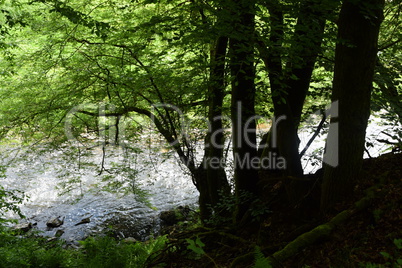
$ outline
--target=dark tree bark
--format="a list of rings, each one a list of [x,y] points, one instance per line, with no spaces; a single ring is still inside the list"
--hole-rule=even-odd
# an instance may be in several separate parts
[[[226,196],[230,194],[230,190],[223,164],[224,160],[224,137],[222,119],[222,107],[225,94],[225,66],[226,52],[228,45],[228,37],[221,36],[212,44],[210,53],[211,57],[209,96],[209,112],[208,116],[209,126],[209,130],[205,139],[205,143],[204,158],[199,168],[199,180],[206,180],[200,183],[200,191],[200,207],[202,220],[206,220],[211,216],[213,208],[218,204],[222,196]],[[215,213],[219,213],[217,210]]]
[[[283,67],[283,50],[282,43],[284,36],[284,30],[282,8],[279,2],[271,2],[268,6],[271,22],[270,45],[267,50],[260,42],[259,49],[260,53],[268,69],[275,115],[276,120],[271,131],[275,131],[277,135],[267,135],[265,143],[267,146],[261,157],[268,157],[268,154],[276,152],[286,160],[286,166],[284,170],[280,170],[281,175],[298,177],[303,175],[300,156],[298,151],[300,143],[297,132],[302,112],[303,106],[309,87],[312,74],[316,60],[321,48],[326,20],[328,16],[336,7],[337,1],[328,2],[327,0],[308,0],[302,2],[299,9],[298,19],[292,39],[290,53],[285,67]],[[287,185],[288,197],[292,203],[298,202],[305,193],[301,192],[300,182],[292,181]],[[266,176],[270,176],[272,172],[262,172]],[[272,176],[279,176],[276,171]]]
[[[220,36],[216,41],[215,48],[211,53],[211,83],[210,90],[209,113],[210,132],[207,136],[207,140],[206,145],[209,149],[207,154],[209,159],[215,159],[215,162],[219,162],[219,164],[214,166],[210,163],[207,174],[212,206],[214,206],[218,203],[221,194],[226,195],[230,194],[230,190],[223,164],[224,158],[224,148],[225,150],[222,117],[222,112],[223,100],[225,96],[225,66],[226,52],[228,45],[228,38]]]
[[[349,0],[343,2],[338,23],[338,43],[336,47],[332,101],[336,109],[331,109],[331,122],[324,159],[324,177],[322,189],[321,207],[323,211],[331,208],[335,203],[351,196],[355,180],[358,176],[361,169],[367,123],[370,112],[370,97],[376,60],[377,46],[380,25],[383,19],[383,10],[384,0],[364,0],[356,1]]]
[[[232,99],[231,103],[234,167],[235,192],[239,201],[239,196],[245,193],[253,194],[257,194],[258,168],[255,162],[257,155],[255,111],[254,109],[255,101],[255,86],[254,81],[255,77],[254,56],[254,29],[255,25],[254,16],[254,1],[244,0],[231,1],[232,21],[233,32],[230,37],[229,46],[230,66],[232,78]],[[244,202],[238,202],[235,218],[237,222],[244,216],[249,207],[249,202]]]

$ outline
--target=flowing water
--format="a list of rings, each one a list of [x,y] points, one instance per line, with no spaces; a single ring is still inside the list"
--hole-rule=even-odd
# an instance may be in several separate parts
[[[117,230],[120,237],[133,237],[140,240],[145,240],[158,232],[159,224],[158,214],[162,211],[171,209],[181,205],[195,206],[198,198],[198,193],[189,175],[185,174],[178,164],[176,158],[157,151],[144,149],[140,152],[135,151],[128,153],[117,147],[111,147],[106,150],[105,155],[104,170],[99,175],[102,165],[103,151],[98,147],[84,152],[77,150],[73,151],[65,148],[61,150],[37,149],[26,152],[18,152],[17,158],[12,161],[7,171],[7,178],[2,183],[6,189],[18,189],[24,191],[28,198],[21,206],[21,210],[29,222],[36,223],[35,227],[47,236],[53,236],[58,229],[62,229],[65,233],[61,237],[68,241],[74,241],[82,239],[90,234],[102,233],[108,230]],[[61,227],[52,229],[47,228],[46,223],[49,219],[57,216],[65,217],[64,223]],[[90,223],[75,226],[80,220],[90,216]],[[16,157],[16,152],[9,155],[8,160]],[[16,216],[9,213],[9,217]]]
[[[35,228],[41,231],[47,236],[53,236],[58,229],[62,229],[64,233],[61,238],[73,242],[91,235],[114,230],[121,237],[133,237],[140,240],[145,240],[159,231],[160,221],[158,216],[161,211],[184,205],[196,207],[198,193],[190,177],[178,164],[173,152],[161,146],[149,149],[143,140],[133,148],[128,148],[106,146],[106,150],[102,150],[102,146],[95,146],[89,150],[80,146],[59,148],[55,150],[47,148],[29,148],[22,151],[11,147],[3,150],[3,165],[7,166],[6,179],[1,179],[1,184],[7,189],[18,189],[24,191],[28,197],[21,206],[21,210],[29,222],[36,223]],[[382,125],[380,120],[373,118],[367,132],[367,139],[374,144],[369,149],[370,155],[374,157],[384,152],[389,146],[376,142],[376,138],[389,139],[382,131],[395,131],[395,126]],[[310,173],[318,169],[325,142],[325,135],[321,135],[312,144],[303,160],[305,172]],[[64,224],[58,228],[50,229],[45,225],[49,219],[58,216],[65,217]],[[311,135],[311,127],[317,125],[317,120],[300,132],[302,149]],[[91,216],[90,223],[74,226],[83,219]],[[12,218],[16,216],[10,213],[5,216]]]

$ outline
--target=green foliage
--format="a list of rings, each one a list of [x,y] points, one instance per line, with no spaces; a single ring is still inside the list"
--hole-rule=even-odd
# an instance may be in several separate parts
[[[393,243],[396,247],[394,252],[392,253],[382,251],[378,254],[382,255],[385,261],[385,264],[367,263],[365,265],[366,268],[378,268],[389,267],[393,267],[397,268],[398,267],[402,267],[402,239],[398,239],[394,238]]]
[[[18,40],[18,46],[26,48],[26,51],[8,49],[7,53],[13,53],[13,58],[25,68],[17,68],[14,61],[1,62],[5,70],[13,70],[12,76],[4,77],[0,82],[10,85],[0,93],[8,98],[3,100],[2,111],[9,111],[9,116],[1,119],[4,133],[10,133],[10,127],[25,129],[17,135],[24,134],[24,138],[32,140],[34,132],[39,136],[45,136],[51,132],[54,139],[63,137],[63,122],[67,113],[72,107],[87,103],[86,110],[92,114],[76,113],[72,121],[73,127],[71,131],[75,137],[85,132],[91,133],[101,131],[96,122],[99,115],[96,107],[109,104],[115,107],[115,112],[128,115],[127,107],[148,107],[152,104],[161,102],[178,104],[187,102],[192,97],[198,98],[203,91],[191,92],[192,88],[199,88],[204,75],[200,68],[205,62],[201,54],[185,54],[185,50],[180,50],[169,41],[178,28],[174,23],[183,24],[182,13],[171,12],[172,5],[132,5],[130,0],[99,4],[88,2],[71,1],[64,3],[57,1],[38,1],[24,7],[27,11],[40,16],[29,16],[30,24],[19,33],[23,38]],[[30,131],[27,123],[34,121],[38,123],[35,131]],[[133,117],[129,116],[120,121],[127,121]],[[29,39],[35,39],[35,46]],[[37,2],[46,2],[46,6]],[[18,103],[29,103],[22,106]]]
[[[24,193],[22,191],[5,189],[1,184],[0,187],[0,227],[4,222],[9,221],[4,218],[4,214],[9,211],[11,211],[18,215],[22,218],[26,218],[25,217],[21,212],[19,205],[20,204],[24,201],[25,197]],[[6,169],[4,166],[0,166],[0,180],[6,178],[5,173]]]
[[[394,239],[393,242],[397,248],[398,250],[402,250],[402,239]]]
[[[381,32],[378,43],[379,49],[374,80],[374,87],[372,97],[372,109],[375,111],[381,111],[381,117],[390,121],[402,123],[402,104],[401,100],[402,92],[402,76],[400,71],[402,67],[401,38],[401,30],[400,15],[401,5],[400,1],[386,1],[386,6],[384,11],[385,19],[381,27]],[[400,134],[398,138],[402,138]]]
[[[78,11],[62,2],[56,1],[51,1],[53,5],[53,9],[50,10],[50,12],[56,12],[67,18],[67,19],[73,23],[79,24],[91,29],[91,33],[95,33],[95,34],[103,39],[106,39],[107,35],[105,32],[111,27],[106,23],[97,21],[92,19],[87,15],[79,11]],[[42,0],[40,1],[45,3],[48,1]]]
[[[0,9],[0,34],[3,36],[9,34],[9,31],[14,27],[19,26],[26,27],[27,23],[25,19],[24,18],[24,14],[21,13],[19,9],[20,5],[17,1],[6,1],[2,0],[4,1],[0,1],[1,8]],[[9,44],[5,43],[3,43],[3,38],[0,38],[0,48],[5,48],[9,46]]]
[[[153,252],[160,249],[164,244],[167,238],[161,237],[155,240],[152,240],[146,243],[122,243],[108,237],[99,237],[97,238],[89,238],[86,240],[81,242],[83,252],[85,253],[81,260],[80,267],[141,267],[145,262],[148,256]]]
[[[217,205],[212,208],[214,212],[213,216],[208,220],[208,224],[218,226],[226,225],[231,224],[232,220],[232,216],[235,211],[237,204],[250,204],[249,214],[252,222],[258,222],[264,216],[271,212],[265,204],[256,196],[248,192],[244,191],[240,191],[238,195],[229,195],[223,196],[217,204]]]
[[[272,267],[269,261],[268,260],[261,251],[262,250],[258,247],[255,248],[255,252],[254,259],[255,257],[255,262],[253,267],[256,268],[270,268]]]
[[[26,217],[22,214],[18,205],[22,203],[25,198],[25,197],[22,191],[16,190],[7,190],[2,186],[0,184],[0,224],[6,221],[3,217],[5,212],[11,211],[17,214],[22,218]]]
[[[379,222],[382,217],[382,216],[384,212],[384,211],[378,208],[373,210],[373,215],[375,222]]]
[[[214,210],[215,212],[209,220],[208,218],[208,224],[214,226],[221,226],[226,224],[230,224],[232,221],[232,216],[235,210],[236,206],[236,197],[233,195],[222,195],[220,202],[216,204],[213,208],[209,208]]]
[[[204,250],[205,245],[198,236],[195,240],[190,239],[186,239],[187,243],[189,244],[187,247],[187,249],[191,250],[192,252],[196,254],[196,259],[198,259],[202,257],[200,256],[204,256],[207,258],[213,263],[215,267],[218,267],[214,259],[207,254]]]
[[[134,243],[126,243],[122,241],[117,241],[109,237],[105,237],[89,238],[81,242],[82,246],[78,249],[65,249],[62,241],[54,241],[48,242],[46,238],[30,236],[22,238],[14,236],[12,233],[3,228],[0,231],[0,266],[5,268],[12,267],[131,267],[135,268],[144,266],[146,260],[150,254],[162,248],[166,241],[166,237],[163,236],[145,243],[138,242]]]
[[[393,242],[396,247],[396,250],[394,254],[393,254],[386,252],[380,252],[380,253],[384,258],[386,261],[386,265],[390,267],[401,267],[402,265],[402,239],[394,239]]]
[[[0,258],[2,261],[0,267],[75,267],[66,265],[66,264],[73,256],[73,252],[62,250],[61,245],[56,243],[47,244],[45,238],[38,238],[32,237],[20,238],[15,236],[9,231],[3,228],[0,232]]]
[[[200,239],[198,236],[195,240],[187,239],[186,240],[189,245],[186,247],[191,250],[195,253],[196,253],[198,257],[205,254],[205,250],[204,252],[203,248],[205,245]]]

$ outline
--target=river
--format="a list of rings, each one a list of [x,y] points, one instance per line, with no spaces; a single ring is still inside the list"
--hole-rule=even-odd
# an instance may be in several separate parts
[[[35,228],[43,232],[44,236],[53,236],[57,229],[63,229],[64,233],[61,238],[67,241],[76,241],[93,234],[101,233],[114,229],[119,230],[119,237],[133,237],[139,240],[146,240],[151,236],[157,234],[159,227],[159,212],[183,205],[196,206],[198,198],[198,193],[189,175],[185,174],[172,153],[143,149],[140,153],[137,149],[130,152],[119,147],[107,147],[103,173],[99,175],[103,158],[103,151],[98,147],[80,151],[65,147],[57,150],[52,150],[48,148],[31,148],[27,150],[9,150],[7,159],[14,159],[8,165],[6,178],[2,183],[6,189],[16,189],[24,191],[28,197],[21,206],[22,213],[27,216],[28,221],[36,224]],[[59,228],[51,229],[47,228],[46,223],[49,219],[57,216],[65,217],[64,224]],[[90,223],[75,226],[80,220],[92,215]],[[7,213],[8,218],[16,217],[11,213]]]
[[[190,177],[178,163],[174,153],[162,145],[150,149],[143,140],[130,147],[118,147],[106,146],[104,151],[102,146],[84,147],[77,146],[73,147],[67,146],[51,149],[47,147],[32,147],[24,148],[10,147],[2,151],[2,164],[8,167],[5,178],[0,183],[7,189],[17,189],[23,191],[28,198],[20,206],[23,214],[27,216],[26,220],[35,224],[35,228],[43,232],[44,236],[53,236],[58,229],[62,229],[64,233],[61,238],[72,243],[88,236],[115,230],[120,237],[132,237],[143,241],[158,233],[160,224],[159,213],[185,204],[196,209],[198,193]],[[389,146],[378,142],[377,139],[390,139],[383,131],[390,133],[397,131],[400,126],[384,124],[382,120],[372,117],[367,133],[367,140],[370,144],[368,151],[371,157],[375,157],[389,150]],[[305,174],[318,170],[325,142],[325,130],[313,143],[303,158]],[[311,127],[316,126],[318,121],[314,120],[300,131],[301,143],[300,149],[304,147],[311,135]],[[49,219],[58,216],[65,217],[64,224],[58,228],[50,229],[45,225]],[[91,215],[91,223],[75,226],[80,220]],[[7,217],[16,218],[14,214],[8,212]],[[203,150],[199,149],[199,156]],[[365,157],[369,157],[366,151]]]

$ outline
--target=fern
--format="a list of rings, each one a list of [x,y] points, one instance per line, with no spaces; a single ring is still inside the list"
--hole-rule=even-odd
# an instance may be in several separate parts
[[[261,251],[261,249],[257,246],[255,249],[255,263],[253,267],[256,268],[272,268],[272,266],[268,259],[267,259]]]

